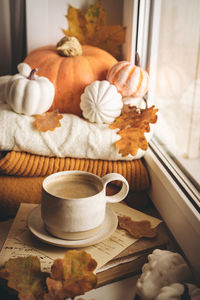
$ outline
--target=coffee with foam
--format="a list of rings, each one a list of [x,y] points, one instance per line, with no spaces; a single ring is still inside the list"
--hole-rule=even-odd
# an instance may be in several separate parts
[[[61,176],[61,178],[47,184],[46,189],[49,193],[57,197],[67,199],[73,199],[84,198],[93,196],[98,193],[99,193],[100,189],[97,185],[86,180],[80,179],[82,178],[74,180],[69,178],[62,178]]]

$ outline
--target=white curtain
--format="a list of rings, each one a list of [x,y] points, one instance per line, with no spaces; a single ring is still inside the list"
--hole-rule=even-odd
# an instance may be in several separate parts
[[[23,61],[26,54],[26,46],[25,13],[25,0],[0,0],[0,29],[1,27],[0,34],[0,76],[8,74],[15,74],[17,71],[16,67],[19,62]]]

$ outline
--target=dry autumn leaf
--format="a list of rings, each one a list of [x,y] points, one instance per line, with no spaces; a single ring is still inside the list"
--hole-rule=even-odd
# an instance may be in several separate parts
[[[47,276],[47,273],[41,271],[40,266],[40,262],[38,258],[39,257],[30,256],[26,257],[19,257],[12,259],[10,259],[6,262],[4,267],[0,271],[0,278],[8,280],[8,287],[18,292],[18,299],[25,300],[29,299],[33,299],[42,300],[43,299],[45,284],[45,280]]]
[[[47,300],[59,299],[60,300],[75,296],[82,295],[86,292],[96,287],[97,281],[97,276],[93,272],[97,265],[96,260],[92,259],[91,255],[83,250],[78,251],[74,250],[70,250],[65,253],[64,259],[59,259],[55,260],[51,270],[51,278],[47,278],[46,282],[48,289],[48,294],[45,295],[44,299]]]
[[[45,132],[49,130],[52,131],[56,129],[56,128],[61,126],[59,120],[63,118],[63,116],[62,115],[57,113],[58,112],[47,112],[45,113],[40,115],[36,115],[35,117],[36,119],[34,123],[35,127],[40,131]]]
[[[141,109],[139,114],[135,106],[129,107],[125,109],[119,117],[117,117],[113,123],[109,125],[109,129],[120,129],[117,133],[122,137],[115,144],[122,156],[126,156],[130,154],[134,156],[137,154],[139,148],[143,150],[148,150],[148,143],[145,137],[144,133],[150,131],[150,123],[154,124],[157,120],[157,116],[156,114],[158,110],[154,108],[154,106],[145,109]]]
[[[120,58],[121,46],[125,41],[125,28],[119,25],[106,25],[106,13],[100,1],[98,1],[94,4],[89,6],[88,10],[84,13],[82,10],[69,6],[68,10],[68,14],[66,16],[69,26],[68,30],[63,29],[64,34],[67,36],[74,36],[78,39],[81,44],[86,44],[95,46],[103,49],[107,51],[117,58]]]
[[[8,295],[15,296],[16,299],[25,300],[63,300],[69,297],[74,299],[75,295],[81,295],[90,290],[96,287],[97,281],[97,277],[93,272],[97,265],[96,261],[86,252],[82,250],[70,250],[65,253],[64,259],[56,259],[52,265],[51,274],[41,271],[39,258],[34,256],[20,257],[8,260],[0,270],[0,279],[6,281],[8,288],[6,288],[6,282],[5,284],[7,298]]]
[[[136,239],[138,239],[144,237],[153,238],[157,235],[157,231],[156,228],[151,228],[151,223],[147,220],[137,221],[133,221],[130,217],[124,216],[118,216],[119,226],[120,228],[124,229],[132,236]]]

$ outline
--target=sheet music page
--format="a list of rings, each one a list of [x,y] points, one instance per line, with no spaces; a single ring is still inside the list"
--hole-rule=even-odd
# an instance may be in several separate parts
[[[27,226],[27,218],[32,209],[38,205],[35,204],[21,204],[3,247],[0,256],[0,265],[2,265],[10,258],[14,258],[18,256],[26,256],[31,255],[39,257],[42,271],[46,271],[49,272],[53,261],[57,258],[63,258],[65,253],[69,249],[46,244],[40,241],[32,235]],[[128,235],[124,230],[117,229],[112,236],[104,241],[92,246],[81,248],[91,254],[93,258],[98,262],[97,270],[137,240]],[[109,204],[109,206],[117,215],[131,217],[134,221],[147,220],[151,221],[151,227],[155,227],[163,221],[156,218],[152,217],[134,209],[133,209],[122,203]]]

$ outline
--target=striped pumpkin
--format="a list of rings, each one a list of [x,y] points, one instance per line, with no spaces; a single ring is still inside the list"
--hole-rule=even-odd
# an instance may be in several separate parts
[[[147,72],[143,69],[140,67],[130,63],[127,61],[122,61],[115,64],[115,65],[110,68],[107,74],[107,79],[111,84],[115,85],[119,93],[121,93],[122,97],[143,97],[146,93],[148,91],[149,83],[149,76]]]

